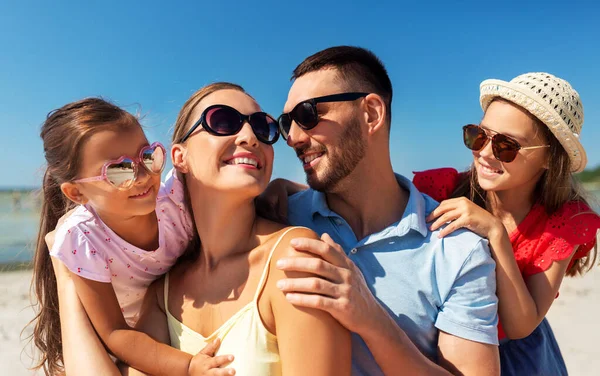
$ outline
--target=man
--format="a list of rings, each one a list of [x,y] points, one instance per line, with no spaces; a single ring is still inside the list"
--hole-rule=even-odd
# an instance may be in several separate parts
[[[283,134],[303,165],[310,188],[288,198],[288,220],[291,224],[306,226],[323,235],[324,242],[297,238],[294,247],[321,255],[324,261],[298,258],[278,260],[278,267],[290,271],[311,271],[322,278],[284,279],[278,285],[293,304],[326,310],[353,333],[353,375],[432,374],[499,374],[494,262],[490,255],[487,241],[468,231],[461,230],[441,239],[427,227],[425,218],[438,205],[432,199],[419,193],[409,180],[393,172],[389,151],[392,86],[384,66],[374,54],[362,48],[341,46],[323,50],[307,58],[294,70],[293,81],[280,123]]]

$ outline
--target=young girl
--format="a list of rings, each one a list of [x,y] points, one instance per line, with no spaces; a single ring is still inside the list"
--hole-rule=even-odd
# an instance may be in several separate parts
[[[34,342],[43,355],[38,368],[43,367],[46,374],[54,375],[62,370],[62,354],[56,280],[50,256],[60,260],[71,272],[78,295],[92,324],[105,346],[118,358],[135,368],[151,374],[201,374],[205,370],[232,360],[227,356],[214,358],[210,368],[205,362],[206,357],[192,356],[157,342],[149,336],[130,328],[135,324],[146,289],[152,281],[168,271],[185,249],[192,232],[191,218],[183,209],[183,190],[174,175],[170,175],[165,185],[161,185],[160,176],[165,164],[166,154],[164,147],[158,143],[149,144],[139,123],[133,115],[101,99],[91,98],[69,104],[51,113],[42,127],[41,133],[47,165],[43,185],[44,200],[34,265],[34,283],[40,307],[34,332]],[[74,208],[56,231],[52,248],[48,250],[44,237],[57,226],[58,218]]]
[[[527,73],[509,81],[487,80],[482,83],[480,101],[485,114],[480,124],[463,126],[464,144],[473,152],[474,162],[470,170],[463,173],[447,168],[415,173],[414,184],[423,192],[442,202],[429,216],[432,231],[449,222],[439,235],[446,236],[460,227],[465,227],[488,239],[497,265],[497,294],[499,298],[499,329],[502,375],[567,375],[566,368],[554,336],[545,316],[557,294],[564,275],[574,275],[590,268],[594,262],[596,251],[596,235],[600,225],[600,217],[590,209],[572,175],[583,170],[586,164],[586,153],[579,140],[583,121],[583,110],[578,93],[566,81],[546,73]]]

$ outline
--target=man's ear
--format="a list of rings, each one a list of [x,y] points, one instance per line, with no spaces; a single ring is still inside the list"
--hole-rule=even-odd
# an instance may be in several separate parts
[[[387,111],[385,102],[381,96],[377,94],[371,93],[365,97],[364,102],[366,113],[365,111],[365,116],[368,127],[368,134],[371,135],[377,132],[386,127],[386,121]]]
[[[66,182],[60,185],[61,190],[66,197],[72,201],[78,204],[85,204],[88,202],[88,198],[84,195],[78,187],[76,183]]]
[[[171,155],[172,163],[175,169],[180,173],[184,174],[190,172],[187,163],[187,147],[181,144],[174,144],[171,149]]]

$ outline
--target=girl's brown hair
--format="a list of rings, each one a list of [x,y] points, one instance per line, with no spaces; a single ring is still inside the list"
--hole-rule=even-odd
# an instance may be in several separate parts
[[[196,91],[184,104],[179,113],[175,123],[172,139],[172,144],[178,144],[191,126],[190,122],[192,114],[197,106],[204,98],[213,93],[222,90],[236,90],[248,95],[244,89],[239,85],[226,82],[217,82],[205,86]],[[199,253],[200,240],[196,231],[195,223],[193,223],[194,235],[187,247],[183,255],[179,258],[178,262],[189,262],[194,260],[198,257]],[[182,183],[184,188],[184,202],[187,208],[191,208],[191,203],[188,190],[185,181],[185,175],[178,173],[178,177]]]
[[[42,189],[43,201],[41,211],[41,220],[33,263],[34,269],[33,274],[32,289],[37,299],[37,314],[30,323],[35,325],[32,336],[34,344],[40,351],[40,358],[34,369],[43,368],[46,375],[53,375],[64,372],[60,321],[56,278],[53,269],[48,247],[45,240],[46,235],[55,229],[60,218],[77,205],[65,197],[61,190],[61,184],[75,179],[79,172],[82,150],[87,140],[99,131],[141,127],[137,119],[126,111],[100,98],[89,98],[68,104],[50,113],[42,126],[41,135],[47,167],[44,174]]]
[[[528,114],[549,144],[548,152],[549,156],[548,167],[539,179],[533,193],[537,203],[544,207],[548,215],[553,214],[569,201],[577,201],[589,207],[584,190],[571,172],[571,163],[567,152],[550,130],[543,122],[519,106],[502,98],[497,98],[493,100],[509,103],[520,108]],[[481,207],[489,210],[492,204],[486,192],[478,185],[477,174],[474,164],[470,169],[466,172],[451,197],[466,197]],[[585,258],[576,260],[572,266],[567,272],[568,277],[586,272],[594,265],[598,252],[598,245],[596,245]]]

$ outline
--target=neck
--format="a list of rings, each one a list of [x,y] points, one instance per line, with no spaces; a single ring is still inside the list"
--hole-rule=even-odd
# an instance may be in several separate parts
[[[344,218],[351,227],[357,239],[362,239],[370,234],[376,233],[401,219],[408,201],[408,193],[399,186],[392,168],[391,162],[388,158],[381,161],[373,161],[374,158],[364,158],[350,175],[345,178],[332,190],[326,193],[326,197],[329,208]]]
[[[216,191],[197,186],[192,182],[188,182],[190,197],[199,199],[192,200],[192,207],[195,222],[201,245],[200,254],[201,263],[210,269],[214,269],[222,260],[229,256],[245,252],[255,247],[255,225],[257,219],[254,202],[254,198],[240,198],[240,193]]]
[[[95,211],[102,221],[107,226],[123,240],[139,248],[147,251],[151,251],[158,248],[158,222],[155,210],[146,215],[125,217],[96,210]]]
[[[493,192],[487,192],[488,202],[488,208],[492,214],[497,217],[502,221],[509,232],[518,226],[530,211],[534,203],[533,190],[533,186],[530,190],[522,189],[515,189],[507,191]]]

